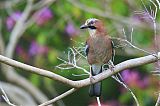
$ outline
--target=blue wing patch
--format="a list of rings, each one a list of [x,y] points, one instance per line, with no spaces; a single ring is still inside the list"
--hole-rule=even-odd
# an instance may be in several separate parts
[[[89,45],[86,44],[84,51],[85,55],[88,56],[89,49]]]
[[[112,60],[111,58],[112,62],[114,62],[115,50],[114,43],[115,42],[111,41],[112,49]]]

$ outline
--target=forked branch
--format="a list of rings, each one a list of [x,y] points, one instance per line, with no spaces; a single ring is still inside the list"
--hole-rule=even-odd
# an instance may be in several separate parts
[[[51,79],[56,80],[70,86],[75,88],[79,88],[90,85],[91,83],[90,84],[90,79],[88,78],[83,80],[75,81],[68,79],[62,76],[56,74],[50,71],[49,71],[28,65],[14,60],[1,55],[0,56],[0,62],[5,63],[3,64],[7,64],[11,66],[23,69],[26,71],[37,74],[42,76],[47,77]],[[146,64],[152,63],[157,61],[157,58],[156,57],[152,55],[148,55],[148,56],[141,57],[133,59],[127,60],[116,65],[115,64],[114,71],[115,69],[114,73],[109,70],[110,69],[106,70],[100,74],[97,75],[93,78],[96,79],[92,82],[94,83],[98,82],[107,78],[113,75],[114,74],[119,72],[125,69],[131,68],[139,66]],[[160,51],[158,54],[158,59],[160,59]]]

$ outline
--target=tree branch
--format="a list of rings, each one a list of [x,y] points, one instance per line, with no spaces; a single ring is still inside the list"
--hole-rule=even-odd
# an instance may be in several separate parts
[[[34,101],[34,100],[30,94],[21,88],[17,87],[19,86],[12,85],[12,84],[0,81],[0,89],[1,87],[0,93],[0,95],[2,90],[3,99],[4,97],[6,102],[6,103],[10,104],[10,100],[11,101],[15,104],[19,106],[23,104],[30,106],[34,106],[38,104]]]
[[[2,19],[0,17],[0,54],[3,54],[5,45],[4,46],[4,41],[2,35]]]
[[[160,102],[160,93],[159,93],[157,101],[155,105],[155,106],[159,106]]]
[[[8,57],[11,58],[13,57],[14,51],[16,46],[19,39],[30,25],[32,25],[33,24],[26,25],[26,22],[28,22],[30,15],[32,11],[43,7],[44,6],[49,5],[56,0],[46,0],[44,5],[42,5],[39,7],[35,8],[35,6],[38,4],[33,4],[33,0],[27,0],[27,4],[21,16],[17,21],[12,31],[9,39],[9,43],[7,45],[5,50],[3,50],[3,54]],[[10,67],[11,66],[2,65],[2,70],[7,79],[8,80],[13,83],[17,83],[16,84],[22,87],[30,93],[39,103],[43,103],[45,101],[49,99],[40,91],[40,90],[35,87],[28,81],[23,77],[15,72],[14,68]],[[43,3],[42,1],[44,0],[42,0],[37,3]],[[11,76],[13,77],[10,77]],[[40,97],[42,98],[39,98]]]
[[[41,8],[45,6],[49,6],[50,5],[57,0],[41,0],[33,6],[33,10],[35,10]]]
[[[19,39],[22,35],[22,34],[25,30],[26,27],[23,26],[29,15],[32,9],[32,4],[33,6],[32,2],[34,2],[32,0],[28,0],[28,3],[22,15],[19,20],[19,22],[18,20],[12,32],[11,33],[8,45],[7,44],[6,52],[5,53],[7,57],[12,58],[13,53],[16,45]]]
[[[77,90],[78,89],[73,88],[60,95],[51,100],[41,104],[38,106],[47,106],[65,97],[71,94]]]
[[[137,22],[135,21],[131,18],[124,17],[119,15],[113,14],[111,13],[113,12],[108,11],[106,12],[97,8],[90,7],[82,3],[77,0],[66,0],[69,2],[73,5],[79,8],[84,11],[88,12],[92,14],[94,14],[101,17],[108,18],[112,20],[114,20],[118,22],[127,25],[125,24],[132,26],[137,26],[143,28],[148,28],[145,26],[147,25],[142,22]],[[154,29],[150,26],[147,27],[152,29]],[[157,27],[159,28],[160,26],[158,23]],[[132,22],[134,23],[131,23]]]
[[[91,83],[90,84],[90,79],[88,78],[83,80],[75,81],[68,79],[62,76],[56,74],[52,72],[42,69],[31,66],[17,61],[11,59],[4,56],[0,55],[0,62],[5,63],[3,64],[7,64],[11,66],[23,69],[29,72],[31,72],[42,76],[47,77],[51,79],[56,80],[63,83],[71,86],[75,88],[79,88],[90,85]],[[111,76],[116,73],[121,71],[125,69],[131,68],[139,66],[146,64],[147,64],[157,61],[157,58],[156,57],[152,55],[147,55],[149,56],[146,56],[138,58],[127,60],[116,65],[115,65],[114,69],[114,73],[108,69],[109,70],[106,70],[100,74],[96,75],[94,78],[93,83],[95,83],[105,79]],[[160,51],[158,54],[158,59],[160,59]]]

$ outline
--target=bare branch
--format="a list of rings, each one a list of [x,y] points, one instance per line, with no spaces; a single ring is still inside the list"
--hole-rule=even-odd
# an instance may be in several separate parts
[[[1,90],[3,94],[2,96],[3,98],[9,106],[17,106],[13,104],[12,104],[7,96],[7,95],[3,89],[2,87]]]
[[[151,53],[138,47],[134,45],[129,41],[126,39],[119,38],[115,37],[117,38],[113,37],[110,39],[114,39],[124,43],[125,44],[120,45],[122,44],[118,45],[115,45],[115,48],[124,47],[128,46],[143,52],[148,54],[151,55],[155,56],[156,58],[156,54]]]
[[[78,76],[76,77],[83,76],[88,76],[90,74],[71,74],[74,76]]]
[[[79,56],[82,57],[86,59],[86,57],[84,57],[74,46],[73,48],[69,48],[70,50],[69,49],[67,56],[68,54],[67,61],[63,59],[59,58],[57,58],[63,62],[64,63],[57,65],[59,66],[55,66],[58,68],[62,70],[66,70],[75,68],[78,69],[82,70],[87,74],[89,75],[90,73],[84,68],[77,65],[77,61],[80,60],[76,58],[77,55],[81,55]],[[68,67],[63,67],[66,66]]]
[[[129,87],[122,81],[116,77],[112,76],[112,78],[113,78],[123,86],[128,90],[134,99],[136,103],[137,106],[140,106],[138,100],[135,95]],[[118,75],[122,78],[122,77],[119,73]]]
[[[79,52],[81,51],[78,51],[74,46],[73,48],[79,55],[85,59],[87,59],[87,57],[86,57]],[[83,50],[82,50],[83,52],[85,51]]]
[[[98,105],[99,106],[101,106],[100,99],[99,97],[96,97]]]
[[[157,44],[158,42],[156,37],[157,35],[157,26],[156,21],[158,9],[157,5],[151,0],[149,0],[153,5],[155,8],[156,9],[152,9],[151,5],[150,8],[150,10],[148,10],[143,1],[144,0],[141,0],[142,4],[143,4],[144,10],[149,18],[153,23],[154,36],[155,48],[156,53],[158,53],[158,49],[159,49],[157,45],[159,44]],[[160,2],[156,2],[158,3]],[[158,5],[159,5],[160,4],[158,4]],[[142,14],[143,16],[143,13]]]
[[[0,54],[3,54],[4,52],[4,47],[5,47],[2,35],[2,21],[0,17]]]
[[[73,88],[64,93],[58,96],[51,100],[41,104],[38,106],[47,106],[54,103],[55,102],[71,94],[77,90],[78,89]]]
[[[45,6],[49,6],[50,5],[57,0],[40,0],[39,2],[33,5],[33,10],[36,10]]]
[[[155,75],[160,75],[160,71],[152,71],[151,73]]]
[[[1,88],[6,91],[4,92],[8,95],[6,96],[4,95],[5,98],[8,97],[10,100],[11,101],[18,106],[22,105],[22,104],[26,106],[28,105],[29,106],[34,106],[38,104],[36,102],[30,94],[21,88],[12,84],[5,82],[0,81],[0,88]]]
[[[20,68],[26,70],[26,71],[34,73],[40,75],[50,78],[54,80],[56,80],[68,85],[69,85],[75,88],[79,88],[90,85],[90,79],[88,78],[83,80],[75,81],[70,80],[59,75],[58,75],[46,70],[38,68],[22,63],[0,55],[0,62],[10,65],[14,67]],[[112,75],[125,69],[131,68],[139,66],[146,64],[147,64],[157,61],[157,58],[156,57],[152,55],[147,55],[149,56],[146,56],[138,58],[128,60],[123,62],[116,65],[115,64],[114,71],[115,69],[114,73],[110,71],[109,70],[109,69],[95,76],[94,77],[95,80],[92,82],[94,83],[98,82],[107,78],[108,77],[112,76]],[[158,59],[160,59],[160,51],[158,54]]]
[[[132,26],[137,26],[143,28],[147,28],[145,24],[142,22],[136,22],[131,18],[124,17],[119,15],[113,14],[111,13],[113,12],[108,11],[106,12],[97,8],[93,8],[86,5],[85,5],[77,0],[66,0],[75,6],[79,8],[80,8],[80,9],[85,11],[96,15],[101,17],[108,18],[112,20],[114,20],[120,23],[126,24]],[[158,29],[160,26],[160,25],[158,25]],[[147,26],[150,28],[153,28],[149,26]]]
[[[160,4],[159,0],[156,0],[156,1],[158,5],[160,10]]]
[[[14,51],[18,41],[23,34],[29,26],[33,24],[29,23],[31,18],[29,19],[27,18],[29,18],[32,11],[33,11],[33,7],[35,7],[34,3],[33,5],[33,0],[27,0],[27,3],[25,8],[23,12],[22,13],[21,17],[17,21],[11,33],[8,45],[7,44],[6,50],[4,50],[5,57],[6,56],[10,58],[12,58],[12,57],[14,53]],[[13,83],[15,83],[20,86],[24,88],[26,90],[40,103],[44,102],[45,101],[49,99],[40,91],[40,90],[35,87],[28,81],[23,77],[22,76],[17,74],[13,68],[9,66],[3,65],[2,70],[7,79],[8,80]],[[51,1],[56,1],[54,0],[46,0],[44,5],[40,5],[42,6],[35,9],[42,8],[44,6],[49,5],[53,2]],[[45,0],[41,0],[43,1]],[[10,77],[11,76],[13,77]],[[40,97],[42,98],[39,98]]]
[[[157,101],[155,105],[155,106],[159,106],[160,104],[160,93],[159,93]]]
[[[52,3],[56,1],[57,0],[40,0],[40,1],[32,6],[32,11],[37,10],[26,22],[24,26],[27,27],[24,29],[26,29],[32,25],[34,24],[37,19],[35,16],[35,14],[39,11],[40,11],[41,7],[42,8],[46,6],[47,7],[52,4]],[[39,9],[39,10],[38,10],[38,9]]]
[[[18,20],[12,32],[11,33],[8,45],[7,44],[6,52],[5,53],[7,57],[12,58],[13,53],[16,45],[19,39],[22,35],[22,34],[25,30],[26,27],[24,27],[24,24],[30,13],[32,9],[32,0],[28,0],[28,3],[22,15],[19,20],[19,22]]]
[[[133,31],[133,27],[130,35],[131,36],[131,40],[130,41],[126,39],[128,38],[125,36],[127,36],[124,29],[122,30],[124,34],[124,40],[127,44],[126,43],[126,47],[127,45],[136,49],[140,51],[144,52],[148,54],[149,54],[153,55],[151,53],[136,46],[132,44],[133,39],[132,41]]]

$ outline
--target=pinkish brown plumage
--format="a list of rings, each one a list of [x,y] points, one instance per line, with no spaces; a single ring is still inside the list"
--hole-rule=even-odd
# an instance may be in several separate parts
[[[112,46],[111,41],[109,37],[104,35],[95,35],[95,37],[89,37],[87,41],[86,40],[86,44],[89,46],[89,50],[87,58],[88,62],[90,65],[95,64],[102,64],[102,65],[106,63],[111,59],[112,55]],[[99,34],[101,34],[100,32]]]
[[[102,21],[94,18],[93,18],[86,20],[85,24],[80,27],[82,29],[88,29],[90,35],[86,42],[86,48],[85,50],[87,57],[88,62],[91,66],[91,75],[94,76],[102,72],[102,65],[107,64],[111,59],[113,55],[113,45],[111,40],[107,34],[105,30],[105,29],[104,25]],[[99,82],[90,86],[89,95],[92,96],[100,96],[101,94],[101,82]]]

